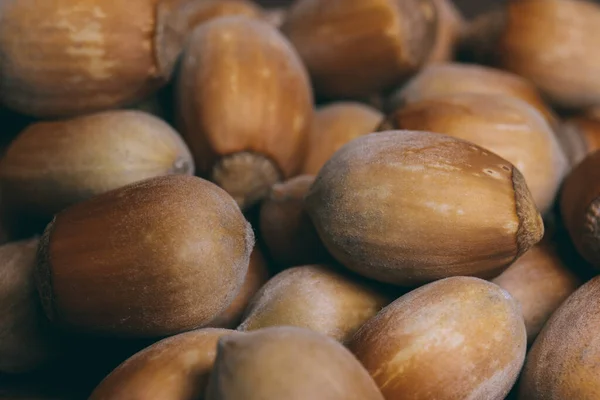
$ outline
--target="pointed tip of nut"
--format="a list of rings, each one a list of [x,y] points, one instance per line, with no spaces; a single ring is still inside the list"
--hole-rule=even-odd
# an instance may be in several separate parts
[[[544,223],[522,174],[519,170],[513,167],[513,185],[515,194],[516,212],[519,221],[519,225],[517,233],[517,257],[523,254],[540,241],[544,235]]]
[[[54,305],[54,293],[52,287],[52,270],[49,253],[50,239],[54,227],[55,219],[53,219],[47,226],[39,241],[37,252],[37,263],[35,277],[35,281],[43,309],[47,317],[50,321],[54,321],[56,317]]]
[[[274,162],[262,155],[254,153],[244,152],[240,152],[222,158],[214,167],[212,173],[212,180],[230,194],[238,204],[242,210],[246,210],[267,196],[273,185],[281,180],[281,174]]]

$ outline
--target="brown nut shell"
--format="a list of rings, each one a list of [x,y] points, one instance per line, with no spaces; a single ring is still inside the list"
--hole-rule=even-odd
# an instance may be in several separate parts
[[[346,267],[362,275],[385,282],[406,286],[417,285],[450,276],[467,275],[489,278],[497,276],[540,239],[544,230],[542,221],[522,175],[512,164],[494,154],[466,141],[431,132],[389,131],[363,136],[342,147],[321,170],[306,198],[308,212],[323,242],[333,256]]]
[[[596,50],[600,39],[600,5],[593,1],[571,0],[527,0],[509,2],[504,26],[496,45],[498,62],[500,66],[531,80],[551,102],[560,107],[569,108],[581,108],[600,104],[600,76],[597,72],[600,68],[600,56]]]
[[[332,259],[320,239],[310,218],[305,209],[304,198],[314,180],[314,176],[308,175],[301,175],[284,182],[273,185],[267,198],[263,201],[260,211],[260,232],[272,258],[279,268],[286,268],[295,266],[327,262]]]
[[[598,299],[600,295],[600,277],[597,277],[587,283],[570,296],[552,316],[536,340],[528,355],[520,382],[519,400],[572,399],[594,399],[600,397],[600,381],[597,371],[597,361],[600,357],[600,338],[597,333],[600,328],[600,309]]]
[[[243,284],[238,294],[228,308],[208,325],[212,327],[227,328],[235,328],[241,322],[244,312],[254,296],[269,279],[269,273],[267,263],[258,247],[256,245],[251,255],[247,273]]]
[[[552,206],[562,180],[568,168],[568,161],[551,127],[535,109],[519,99],[506,96],[466,93],[461,93],[433,98],[409,104],[393,113],[388,119],[384,129],[418,130],[436,132],[459,138],[471,142],[497,154],[517,167],[524,177],[541,214],[547,213]]]
[[[320,96],[328,98],[357,98],[370,95],[395,86],[414,73],[426,60],[434,44],[437,19],[435,6],[433,0],[298,0],[292,5],[282,29],[296,47],[311,74],[315,90]]]
[[[231,330],[207,328],[176,335],[158,342],[134,355],[119,366],[97,386],[88,400],[204,400],[204,394],[217,352],[217,342],[223,336],[240,333]]]
[[[563,186],[560,200],[562,217],[565,225],[576,248],[583,257],[597,268],[600,268],[600,237],[598,233],[600,229],[600,151],[597,151],[587,157],[577,166],[572,170],[565,180]]]
[[[527,331],[528,343],[532,344],[546,322],[557,308],[582,284],[581,279],[571,272],[559,257],[553,245],[547,241],[543,242],[529,250],[507,270],[492,281],[507,291],[519,302],[524,318]]]
[[[446,62],[454,59],[454,54],[466,22],[461,12],[454,3],[454,0],[432,0],[436,8],[438,19],[435,40],[427,60],[427,64]]]
[[[376,109],[365,104],[353,102],[337,102],[322,107],[315,112],[311,131],[309,137],[306,157],[301,172],[302,174],[316,175],[325,162],[343,145],[359,136],[374,132],[384,118],[383,114]]]
[[[178,115],[184,136],[194,155],[199,172],[207,174],[234,197],[243,208],[251,206],[266,195],[271,185],[284,177],[292,176],[301,166],[313,112],[311,87],[305,68],[290,43],[274,28],[267,23],[243,17],[224,17],[202,24],[192,35],[183,59],[178,88]]]
[[[256,295],[247,309],[244,320],[237,330],[250,331],[275,326],[294,326],[308,329],[326,335],[344,343],[369,319],[375,315],[392,300],[387,296],[379,292],[377,288],[356,277],[337,272],[326,266],[313,265],[293,268],[283,271],[271,279]]]
[[[0,372],[7,373],[21,373],[33,371],[43,366],[57,355],[57,350],[51,334],[45,323],[45,318],[36,291],[34,276],[38,239],[33,239],[6,244],[0,247]]]
[[[388,112],[392,112],[405,105],[448,95],[464,93],[504,95],[521,99],[537,109],[548,121],[554,127],[558,124],[557,118],[552,109],[546,104],[533,84],[525,79],[515,74],[497,69],[475,64],[451,63],[441,63],[439,64],[429,65],[424,68],[404,86],[393,94],[389,99],[386,107]]]
[[[409,399],[418,400],[474,399],[503,400],[515,382],[524,361],[526,349],[526,332],[518,303],[505,291],[496,285],[476,278],[454,277],[429,284],[400,297],[363,326],[354,337],[349,347],[373,377],[387,400]]]
[[[23,113],[42,117],[74,115],[122,106],[142,99],[168,81],[182,46],[185,26],[178,24],[177,0],[130,0],[125,2],[118,0],[50,0],[42,2],[36,0],[0,1],[0,101],[8,107]]]
[[[562,125],[558,136],[561,141],[564,150],[572,166],[576,165],[589,155],[600,149],[600,117],[595,117],[592,115],[580,115],[566,120]]]
[[[304,329],[292,327],[275,327],[244,334],[224,337],[219,340],[217,356],[207,392],[207,400],[227,400],[242,399],[246,400],[273,399],[299,400],[312,399],[345,400],[383,400],[382,396],[369,375],[352,354],[338,342],[326,336]]]
[[[38,253],[37,283],[47,316],[56,324],[75,330],[116,336],[153,337],[179,333],[206,325],[229,306],[241,288],[247,270],[254,237],[252,229],[231,197],[215,185],[200,178],[182,175],[175,175],[150,179],[102,194],[62,211],[45,230]]]
[[[163,121],[149,114],[139,111],[122,111],[104,112],[60,121],[35,123],[26,128],[11,144],[0,163],[0,182],[7,205],[37,216],[50,219],[54,214],[71,205],[96,195],[138,181],[157,176],[173,174],[194,174],[194,164],[189,150],[176,131]]]
[[[264,16],[262,8],[254,2],[249,0],[185,0],[186,2],[180,11],[187,16],[188,31],[192,31],[196,27],[215,18],[238,15],[253,18],[263,18]]]

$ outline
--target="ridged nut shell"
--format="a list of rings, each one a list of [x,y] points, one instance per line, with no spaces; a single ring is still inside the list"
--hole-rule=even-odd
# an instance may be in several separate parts
[[[111,191],[70,207],[58,214],[45,230],[38,253],[37,284],[46,314],[55,324],[74,330],[115,336],[154,337],[174,334],[204,326],[227,308],[239,292],[245,277],[254,240],[253,231],[233,199],[214,184],[196,177],[177,175],[150,179]]]
[[[348,268],[373,279],[400,285],[416,285],[451,276],[464,275],[492,278],[500,274],[521,255],[541,239],[544,230],[542,221],[522,175],[513,165],[498,156],[471,143],[440,134],[426,132],[388,131],[360,137],[341,148],[320,171],[306,198],[307,208],[321,238],[332,255]]]

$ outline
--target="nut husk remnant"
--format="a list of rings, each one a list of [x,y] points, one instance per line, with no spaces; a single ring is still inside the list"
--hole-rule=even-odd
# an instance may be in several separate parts
[[[65,120],[35,123],[26,128],[11,144],[0,163],[0,182],[7,206],[30,214],[49,219],[60,210],[98,194],[138,181],[157,176],[173,174],[194,174],[194,164],[188,148],[178,134],[165,122],[149,114],[139,111],[122,111],[103,112]]]
[[[89,400],[204,400],[204,394],[216,355],[218,340],[223,336],[240,333],[225,329],[206,328],[177,335],[160,341],[136,354],[124,362],[102,381],[90,396]]]
[[[314,180],[314,176],[308,175],[301,175],[284,182],[273,185],[269,194],[262,204],[260,211],[260,232],[272,258],[279,268],[285,268],[295,266],[326,262],[332,260],[320,239],[310,218],[305,209],[304,198]]]
[[[597,371],[597,361],[600,357],[600,340],[598,333],[600,326],[600,304],[597,300],[600,296],[600,277],[596,277],[580,288],[566,300],[548,321],[535,342],[528,355],[520,382],[519,400],[572,399],[596,399],[600,393],[600,381]]]
[[[369,375],[352,354],[338,342],[326,336],[304,329],[293,327],[274,327],[240,335],[225,336],[219,340],[216,360],[207,391],[207,400],[250,400],[277,399],[296,400],[317,399],[340,400],[383,400],[382,396]]]
[[[526,336],[525,327],[518,303],[505,291],[496,285],[476,278],[464,277],[454,277],[432,283],[404,295],[381,311],[377,316],[370,320],[357,332],[349,346],[351,350],[372,375],[386,399],[443,400],[470,399],[503,400],[514,385],[524,361],[526,350]]]
[[[240,16],[219,18],[201,25],[193,32],[183,59],[178,88],[178,116],[183,134],[193,153],[199,172],[208,176],[233,196],[242,208],[248,208],[263,198],[273,183],[295,174],[301,166],[313,112],[311,87],[305,68],[291,45],[277,29],[264,22]]]
[[[412,103],[394,112],[387,120],[388,124],[383,129],[421,130],[441,133],[471,142],[497,154],[517,167],[524,177],[538,208],[543,215],[551,209],[560,184],[568,168],[568,161],[551,127],[536,109],[519,99],[501,95],[466,93],[452,94]]]
[[[417,285],[450,276],[467,275],[493,279],[542,238],[544,230],[542,220],[522,175],[512,164],[492,153],[466,141],[431,132],[389,131],[359,137],[341,148],[320,171],[306,198],[307,210],[323,242],[333,256],[346,267],[373,279],[405,286]]]
[[[519,302],[524,318],[527,331],[528,343],[532,344],[534,340],[552,313],[581,285],[581,281],[562,261],[551,243],[546,240],[531,249],[502,274],[492,281],[507,291]]]
[[[174,175],[150,179],[99,195],[62,211],[45,230],[38,253],[37,284],[46,314],[57,325],[77,331],[133,337],[155,337],[179,333],[206,325],[229,306],[241,288],[248,268],[250,254],[254,244],[254,233],[231,197],[216,185],[199,178],[182,175]]]
[[[311,74],[316,93],[324,98],[358,98],[374,94],[396,86],[416,71],[427,59],[434,44],[437,20],[436,9],[433,0],[298,0],[291,6],[282,29],[296,47]]]
[[[273,277],[256,295],[249,306],[244,319],[238,330],[251,331],[272,326],[294,326],[309,329],[329,336],[341,342],[346,342],[362,324],[378,312],[392,300],[378,291],[376,287],[356,277],[342,274],[326,266],[312,265],[298,267],[286,270]]]
[[[40,117],[75,115],[123,106],[143,99],[168,81],[183,44],[185,33],[185,27],[178,12],[182,0],[130,0],[125,2],[117,0],[48,0],[41,2],[34,0],[0,1],[0,102],[17,111]]]

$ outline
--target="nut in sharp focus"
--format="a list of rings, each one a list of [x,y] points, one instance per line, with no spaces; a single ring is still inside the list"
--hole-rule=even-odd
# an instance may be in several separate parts
[[[103,194],[64,210],[48,226],[41,241],[38,254],[37,283],[47,316],[56,324],[78,331],[133,337],[153,337],[178,333],[206,325],[229,306],[241,288],[248,266],[250,254],[254,244],[254,233],[232,198],[214,184],[199,178],[182,175],[176,175],[150,179]]]
[[[388,131],[360,137],[341,148],[322,168],[306,198],[307,208],[321,238],[331,254],[346,267],[370,278],[401,285],[416,285],[455,275],[469,275],[488,278],[497,276],[543,237],[543,222],[521,173],[509,162],[471,143],[444,135],[426,132]]]

